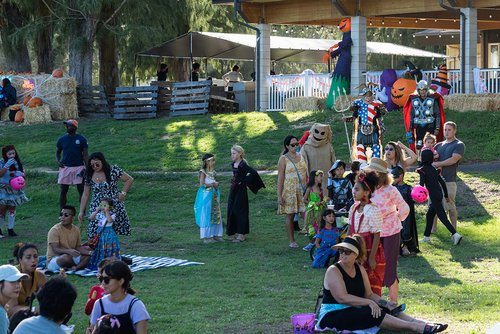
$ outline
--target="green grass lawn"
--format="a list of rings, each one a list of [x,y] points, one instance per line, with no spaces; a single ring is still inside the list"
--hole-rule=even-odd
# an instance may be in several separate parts
[[[199,241],[199,230],[195,224],[192,209],[197,187],[196,176],[187,174],[137,175],[133,171],[194,171],[199,169],[199,155],[210,150],[218,155],[217,170],[229,170],[229,148],[235,141],[246,147],[249,163],[262,169],[274,169],[281,149],[281,141],[290,131],[298,136],[314,121],[333,122],[336,156],[346,159],[347,151],[342,125],[337,118],[321,113],[300,112],[296,113],[254,113],[130,122],[80,120],[81,132],[90,139],[91,151],[102,150],[111,161],[132,172],[136,180],[126,202],[133,229],[131,236],[120,238],[124,252],[140,255],[165,256],[203,262],[201,266],[165,268],[136,273],[132,285],[146,305],[152,317],[150,324],[151,333],[291,333],[290,316],[294,314],[312,312],[325,270],[313,270],[307,253],[301,250],[289,250],[283,224],[284,217],[276,215],[275,175],[262,176],[267,187],[256,196],[250,194],[251,232],[246,243],[234,244],[229,242],[205,245]],[[413,258],[402,258],[399,263],[400,301],[407,303],[409,314],[430,320],[450,323],[449,333],[483,333],[500,319],[500,203],[497,198],[500,191],[500,173],[460,173],[458,202],[460,219],[459,229],[465,238],[458,247],[452,247],[448,233],[442,224],[430,245],[421,245],[422,254]],[[19,241],[36,242],[43,254],[46,249],[46,234],[58,217],[58,189],[55,176],[31,171],[27,176],[27,194],[33,201],[19,208],[16,230],[20,237],[0,239],[0,262],[4,263],[11,258],[11,248]],[[64,130],[62,123],[27,127],[0,124],[0,144],[15,143],[27,169],[40,168],[54,169],[54,142]],[[465,126],[472,116],[489,124],[498,124],[498,115],[485,113],[449,113],[448,118],[458,122],[459,136],[467,145],[467,161],[490,161],[496,159],[493,143],[499,144],[498,137],[488,140],[480,125]],[[76,324],[77,332],[82,334],[88,320],[83,311],[89,288],[97,281],[92,278],[70,277],[79,294],[71,323]],[[403,139],[400,115],[394,113],[385,119],[389,130],[386,138]],[[221,182],[224,214],[230,178],[223,176]],[[425,206],[417,206],[420,237],[423,231]],[[76,203],[76,189],[70,189],[70,203]],[[306,239],[299,236],[298,243],[305,245]],[[408,180],[416,180],[415,174],[409,173]]]

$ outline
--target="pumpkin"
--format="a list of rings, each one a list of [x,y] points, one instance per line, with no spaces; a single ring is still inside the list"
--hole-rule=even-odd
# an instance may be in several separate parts
[[[63,72],[61,69],[54,69],[52,73],[52,77],[57,78],[62,78],[64,73]]]
[[[24,121],[24,112],[21,110],[20,110],[16,112],[14,120],[15,122],[20,123]]]
[[[23,100],[22,104],[26,106],[26,104],[27,106],[32,97],[30,96],[32,95],[27,95]]]
[[[397,106],[403,107],[411,94],[415,92],[416,88],[416,82],[412,79],[401,78],[396,80],[393,85],[391,91],[391,98],[394,104],[399,105]]]
[[[28,102],[28,106],[31,108],[35,108],[42,105],[43,103],[42,99],[38,97],[34,97]]]
[[[351,31],[351,19],[349,18],[345,18],[341,20],[339,24],[339,28],[343,33]]]

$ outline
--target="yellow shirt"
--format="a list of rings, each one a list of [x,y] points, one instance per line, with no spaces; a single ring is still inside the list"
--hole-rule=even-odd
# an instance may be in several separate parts
[[[33,277],[30,277],[30,279],[21,281],[21,287],[18,298],[18,305],[25,306],[29,306],[28,299],[33,293],[38,291],[41,286],[40,284],[41,280],[41,279],[44,275],[43,273],[37,270],[35,270]],[[25,286],[25,282],[30,281],[28,280],[32,280],[32,285],[30,290],[28,292]],[[21,270],[20,265],[16,266],[20,272]]]
[[[47,265],[53,257],[60,255],[55,253],[50,245],[52,243],[56,243],[62,248],[75,249],[81,246],[81,240],[80,230],[76,225],[71,225],[71,228],[69,229],[65,227],[60,223],[58,223],[51,228],[48,233],[47,254]]]

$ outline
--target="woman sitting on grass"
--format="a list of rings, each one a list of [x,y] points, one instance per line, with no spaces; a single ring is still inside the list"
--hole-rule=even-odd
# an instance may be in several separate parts
[[[28,274],[30,279],[22,280],[18,297],[10,300],[8,303],[8,314],[11,316],[20,310],[28,310],[29,308],[31,298],[34,298],[34,294],[46,283],[46,278],[44,274],[37,269],[39,258],[37,245],[32,244],[28,244],[19,243],[14,246],[13,254],[18,262],[17,269],[23,274]]]
[[[135,292],[130,285],[133,276],[127,264],[121,261],[115,261],[105,267],[99,279],[106,295],[97,301],[94,305],[90,318],[91,327],[87,329],[87,334],[92,333],[97,323],[98,319],[104,315],[109,314],[114,316],[120,321],[120,333],[125,334],[146,334],[148,331],[148,323],[150,317],[142,301],[134,296]]]
[[[372,292],[366,271],[358,262],[363,262],[366,255],[366,250],[363,238],[359,235],[347,236],[344,241],[334,246],[340,253],[339,261],[334,265],[329,267],[325,275],[323,283],[323,300],[316,329],[321,331],[334,328],[339,331],[344,330],[352,331],[371,328],[376,326],[387,330],[429,334],[437,333],[445,330],[449,326],[445,324],[432,324],[408,316],[400,309],[398,313],[396,306]]]

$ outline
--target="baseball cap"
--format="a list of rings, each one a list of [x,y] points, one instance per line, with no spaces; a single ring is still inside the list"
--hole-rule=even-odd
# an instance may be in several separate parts
[[[78,128],[78,122],[76,120],[72,119],[68,119],[67,121],[64,121],[65,126],[66,125],[70,125],[76,127],[74,128]]]
[[[26,274],[23,274],[19,272],[19,271],[15,266],[9,265],[3,265],[1,266],[0,267],[0,281],[17,282],[15,281],[28,279],[30,277]]]

